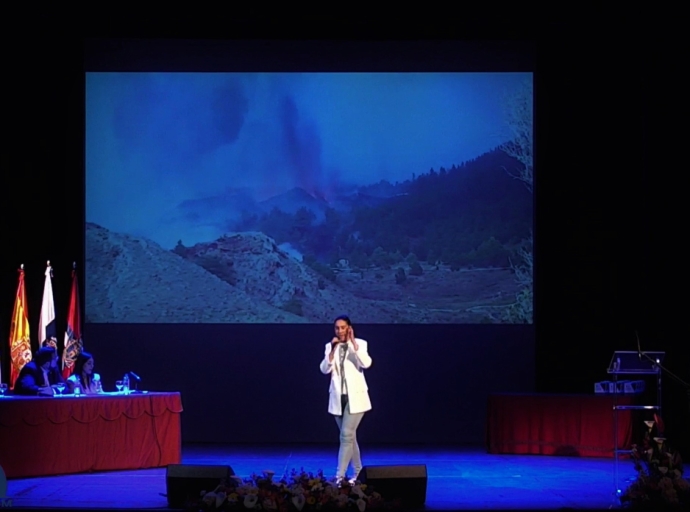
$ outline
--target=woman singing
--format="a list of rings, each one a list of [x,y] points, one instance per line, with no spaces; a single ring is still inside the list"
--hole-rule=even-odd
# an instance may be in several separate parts
[[[350,319],[343,314],[334,320],[335,337],[325,346],[325,354],[320,366],[322,373],[331,375],[328,412],[334,416],[340,431],[340,444],[336,477],[338,484],[346,478],[348,468],[351,462],[355,473],[352,482],[356,479],[362,468],[361,456],[355,432],[365,413],[372,408],[365,377],[363,371],[371,366],[372,358],[368,355],[367,341],[355,337]]]

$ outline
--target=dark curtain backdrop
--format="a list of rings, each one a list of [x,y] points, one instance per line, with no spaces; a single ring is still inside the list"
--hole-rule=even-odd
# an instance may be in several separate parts
[[[0,262],[0,327],[3,373],[8,371],[7,337],[19,263],[35,271],[27,280],[32,333],[36,334],[43,282],[41,271],[49,257],[57,272],[54,284],[60,339],[64,330],[71,262],[83,262],[83,36],[186,36],[196,38],[182,55],[159,40],[153,50],[134,51],[117,43],[99,55],[120,66],[135,59],[165,67],[185,59],[201,66],[222,63],[222,43],[202,46],[199,37],[224,37],[403,39],[408,45],[388,40],[385,53],[373,51],[366,44],[351,52],[317,42],[299,53],[274,57],[274,64],[297,69],[306,62],[371,70],[385,66],[409,70],[422,63],[439,69],[469,69],[483,61],[494,69],[512,65],[534,42],[536,49],[536,300],[535,388],[542,392],[590,393],[595,381],[606,379],[605,369],[613,349],[635,349],[634,329],[638,329],[644,348],[668,351],[667,367],[686,381],[690,380],[689,344],[685,338],[681,278],[683,271],[683,227],[672,208],[682,171],[674,152],[680,137],[668,127],[674,107],[674,57],[669,49],[639,37],[641,26],[590,23],[544,24],[498,23],[444,23],[437,19],[392,26],[381,21],[303,20],[299,26],[243,20],[222,29],[200,25],[185,34],[178,25],[129,24],[121,30],[124,15],[109,18],[109,27],[89,25],[88,12],[85,19],[57,22],[47,16],[28,27],[20,23],[18,34],[5,45],[5,144],[2,153],[2,258]],[[668,435],[687,450],[690,421],[687,392],[668,377],[664,382],[664,403]],[[444,352],[443,370],[451,371],[449,360],[464,360],[463,346],[444,334],[439,341],[422,335],[432,347],[425,365]],[[109,341],[102,353],[124,369],[133,355],[116,351],[119,333],[94,326],[85,331]],[[164,364],[184,341],[182,335],[144,345],[153,365]],[[498,48],[485,41],[475,46],[481,54],[449,48],[437,40],[446,38],[473,39],[508,39],[508,44]],[[423,39],[437,39],[433,49],[415,53],[408,44]],[[427,387],[403,388],[433,394],[441,392],[433,378]],[[418,337],[402,334],[402,345],[421,343]],[[490,372],[490,361],[479,360],[478,367]],[[456,377],[452,382],[466,386],[468,377]],[[248,401],[246,388],[233,391]],[[510,329],[497,328],[510,341]],[[424,325],[409,331],[425,334]],[[375,333],[388,348],[389,341]],[[101,341],[86,339],[92,346]],[[480,344],[476,356],[484,355]]]

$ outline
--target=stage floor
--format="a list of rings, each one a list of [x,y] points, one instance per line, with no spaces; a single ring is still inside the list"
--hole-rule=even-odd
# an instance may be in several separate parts
[[[610,459],[530,455],[489,455],[483,449],[462,447],[361,446],[364,465],[426,464],[428,473],[426,510],[551,510],[567,508],[604,510],[617,505],[614,494],[615,486],[614,461]],[[134,510],[167,508],[165,468],[131,471],[122,471],[9,480],[7,496],[14,508],[47,509],[125,509]],[[321,468],[328,477],[335,473],[337,445],[268,446],[188,445],[183,447],[183,464],[229,464],[238,475],[244,477],[263,470],[273,470],[279,475],[294,468],[317,472]],[[631,462],[622,460],[619,465],[621,482],[634,476]]]

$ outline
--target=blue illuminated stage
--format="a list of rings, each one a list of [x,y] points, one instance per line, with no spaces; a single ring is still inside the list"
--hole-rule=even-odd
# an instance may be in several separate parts
[[[461,447],[381,446],[362,446],[364,465],[426,465],[428,476],[425,510],[514,510],[607,509],[614,504],[614,467],[612,459],[556,456],[520,455],[490,455],[480,448]],[[167,508],[166,468],[133,470],[9,480],[7,494],[14,508],[37,510],[42,509],[87,510],[147,510]],[[210,445],[188,445],[183,448],[183,465],[229,465],[238,476],[244,477],[267,470],[274,471],[279,475],[294,469],[315,472],[322,470],[328,476],[335,471],[337,444],[329,445],[222,446]],[[624,479],[633,476],[632,465],[621,464]]]

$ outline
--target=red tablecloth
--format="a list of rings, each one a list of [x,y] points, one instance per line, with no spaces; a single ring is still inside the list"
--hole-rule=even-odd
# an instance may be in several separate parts
[[[50,397],[0,397],[0,463],[8,478],[63,474],[105,470],[151,468],[181,462],[180,414],[183,410],[180,393],[146,393],[148,394]]]
[[[613,457],[614,433],[613,399],[611,395],[496,394],[490,395],[488,404],[487,435],[488,452],[494,454],[522,454],[567,455],[594,457]],[[618,411],[618,430],[619,450],[631,447],[632,434],[631,411]],[[617,400],[619,405],[633,404],[633,396],[618,395]]]

